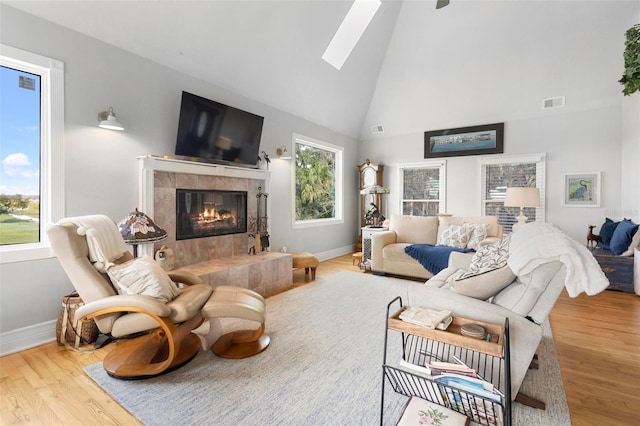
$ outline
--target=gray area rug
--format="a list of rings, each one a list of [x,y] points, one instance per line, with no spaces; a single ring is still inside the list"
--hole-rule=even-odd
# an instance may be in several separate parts
[[[138,381],[125,381],[112,378],[105,373],[100,363],[86,367],[85,372],[99,385],[134,416],[147,425],[373,425],[380,424],[380,406],[386,306],[395,296],[402,296],[406,301],[406,281],[354,272],[340,272],[267,299],[267,332],[271,337],[271,345],[262,354],[242,360],[219,359],[209,351],[201,351],[193,361],[180,369],[156,378]],[[530,371],[523,384],[523,392],[546,401],[547,411],[536,410],[514,403],[513,413],[514,425],[571,425],[550,328],[546,324],[545,337],[539,351],[540,369]],[[407,399],[396,394],[386,385],[384,425],[394,425]],[[389,335],[389,345],[401,348],[400,334],[394,332]]]

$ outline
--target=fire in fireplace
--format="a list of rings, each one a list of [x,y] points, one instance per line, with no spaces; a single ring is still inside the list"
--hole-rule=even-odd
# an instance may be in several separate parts
[[[181,240],[213,236],[241,233],[247,233],[247,192],[239,191],[176,189],[176,239]]]

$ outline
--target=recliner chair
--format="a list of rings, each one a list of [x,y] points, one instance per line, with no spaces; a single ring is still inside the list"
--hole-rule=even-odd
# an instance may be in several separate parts
[[[117,343],[104,359],[103,365],[108,374],[115,377],[129,379],[151,377],[182,366],[194,358],[200,347],[200,337],[190,332],[204,321],[201,311],[213,292],[212,288],[202,283],[197,276],[182,274],[170,276],[175,281],[186,285],[179,290],[179,295],[167,303],[153,297],[138,295],[119,295],[107,275],[98,271],[89,258],[89,249],[86,237],[78,234],[78,225],[71,223],[61,223],[48,226],[47,233],[54,251],[76,290],[85,303],[76,313],[78,318],[94,319],[101,333],[114,338],[120,338],[143,332],[149,332],[141,336]],[[119,264],[134,258],[129,252],[125,251],[118,260]],[[107,216],[103,218],[112,223],[114,232],[119,235],[117,227]]]

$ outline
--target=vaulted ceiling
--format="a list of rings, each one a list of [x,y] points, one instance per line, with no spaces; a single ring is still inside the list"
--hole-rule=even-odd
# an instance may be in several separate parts
[[[108,1],[85,0],[81,1],[5,1],[11,6],[126,50],[171,68],[354,137],[358,135],[372,96],[401,3],[396,1],[384,2],[349,59],[340,72],[320,58],[351,5],[351,1]]]
[[[392,135],[466,123],[501,121],[540,113],[540,101],[544,96],[567,95],[585,105],[619,94],[615,77],[621,72],[624,28],[640,18],[640,0],[452,0],[448,7],[436,11],[436,0],[382,0],[382,5],[340,72],[320,58],[351,5],[352,0],[271,1],[206,0],[194,1],[33,1],[5,0],[4,3],[221,87],[359,139],[370,137],[370,125],[383,124]],[[576,80],[575,69],[586,71]],[[597,68],[601,75],[589,73]]]

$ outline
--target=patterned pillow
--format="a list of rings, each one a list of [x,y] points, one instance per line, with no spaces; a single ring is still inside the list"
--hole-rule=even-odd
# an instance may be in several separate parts
[[[482,274],[506,266],[509,253],[510,235],[507,235],[498,243],[480,247],[473,257],[468,271],[459,275],[454,279],[461,280],[473,276]]]
[[[466,248],[473,229],[467,223],[460,225],[449,225],[447,229],[442,233],[438,241],[438,245],[442,245],[459,248]]]
[[[126,295],[144,295],[156,298],[166,303],[172,300],[180,294],[180,291],[165,271],[147,254],[142,257],[133,259],[121,264],[113,264],[107,269],[107,273],[111,279],[119,294]]]
[[[470,236],[469,240],[467,244],[467,248],[474,249],[474,250],[478,248],[478,244],[487,237],[488,230],[490,225],[488,224],[466,224],[472,228],[472,232]]]

